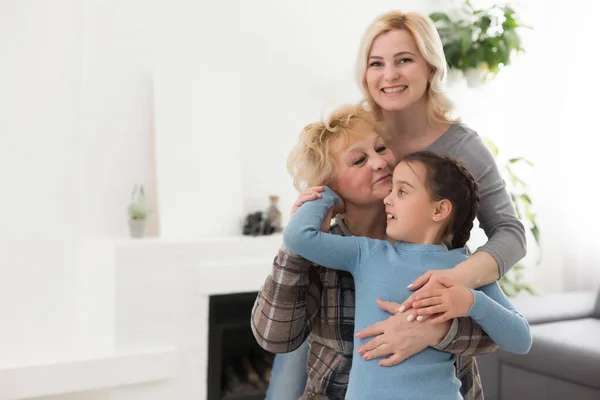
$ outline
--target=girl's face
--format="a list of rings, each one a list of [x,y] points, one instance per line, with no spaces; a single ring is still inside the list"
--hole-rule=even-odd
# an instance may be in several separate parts
[[[412,35],[408,30],[392,30],[377,37],[373,42],[368,61],[365,76],[368,92],[376,104],[386,111],[402,111],[415,104],[426,104],[426,94],[428,82],[432,75],[432,70],[419,51]]]
[[[381,137],[375,133],[371,133],[363,138],[353,142],[348,146],[340,139],[334,144],[332,151],[336,164],[336,170],[331,185],[333,189],[343,198],[345,202],[357,205],[367,205],[380,202],[391,190],[392,172],[396,162],[394,155],[387,147]]]
[[[438,202],[433,200],[425,184],[427,176],[427,169],[419,162],[402,162],[394,169],[392,190],[384,200],[386,206],[387,222],[386,234],[394,239],[412,243],[424,243],[427,232],[437,225],[435,212]],[[438,225],[435,229],[439,229]]]

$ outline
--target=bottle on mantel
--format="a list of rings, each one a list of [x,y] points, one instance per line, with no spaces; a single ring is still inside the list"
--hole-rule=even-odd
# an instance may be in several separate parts
[[[270,195],[269,200],[270,204],[266,212],[266,219],[271,226],[274,230],[274,232],[282,232],[282,214],[278,207],[279,196],[275,195]]]

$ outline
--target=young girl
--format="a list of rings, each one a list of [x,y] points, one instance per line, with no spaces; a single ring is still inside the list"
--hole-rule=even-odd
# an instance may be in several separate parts
[[[428,152],[417,152],[408,155],[398,164],[393,173],[392,191],[384,200],[387,216],[386,232],[393,242],[362,237],[347,237],[321,232],[322,222],[331,210],[341,212],[343,208],[341,198],[327,186],[321,198],[305,203],[296,211],[284,232],[284,243],[289,250],[313,262],[352,273],[355,281],[356,299],[355,332],[388,317],[377,305],[376,298],[384,297],[402,303],[411,293],[406,286],[428,270],[443,270],[455,267],[469,257],[468,250],[464,247],[471,231],[479,202],[477,184],[468,170],[451,158]],[[383,369],[366,355],[362,358],[356,357],[352,365],[347,392],[347,399],[461,399],[460,382],[455,375],[454,356],[428,347],[399,365]],[[444,313],[452,310],[452,314],[474,318],[501,348],[514,353],[527,353],[532,343],[527,321],[513,308],[497,283],[487,285],[478,290],[472,290],[446,279],[439,279],[445,287],[428,294],[427,306],[435,313]],[[357,336],[353,347],[358,348],[363,342]]]

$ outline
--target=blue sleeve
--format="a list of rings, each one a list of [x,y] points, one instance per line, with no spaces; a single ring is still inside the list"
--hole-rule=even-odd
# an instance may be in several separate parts
[[[354,272],[360,261],[362,247],[361,243],[365,238],[359,238],[352,236],[343,236],[321,232],[321,225],[331,207],[339,202],[339,196],[326,186],[322,194],[322,198],[306,202],[294,213],[283,233],[283,240],[286,247],[293,252],[310,261],[330,268]]]
[[[528,322],[512,305],[507,297],[503,292],[496,281],[477,290],[472,290],[474,298],[474,303],[467,316],[475,320],[498,346],[506,351],[521,354],[525,354],[530,350],[532,343],[532,339]]]

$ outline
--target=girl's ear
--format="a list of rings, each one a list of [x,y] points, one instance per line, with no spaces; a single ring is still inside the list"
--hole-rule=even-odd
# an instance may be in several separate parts
[[[432,219],[436,222],[441,222],[449,218],[452,212],[453,206],[451,201],[447,199],[443,199],[438,201],[435,207],[433,212]]]

